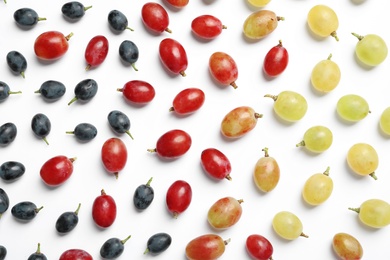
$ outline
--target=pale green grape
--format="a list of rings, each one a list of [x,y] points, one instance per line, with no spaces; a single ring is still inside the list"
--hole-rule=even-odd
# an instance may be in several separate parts
[[[277,95],[272,95],[268,94],[264,97],[271,97],[275,101],[273,107],[276,114],[281,118],[289,122],[294,122],[298,121],[303,118],[307,111],[308,105],[306,99],[300,94],[296,92],[292,91],[284,91]]]
[[[333,189],[333,180],[329,176],[329,166],[324,173],[317,173],[308,178],[305,183],[302,191],[302,195],[305,201],[309,204],[314,206],[319,205],[326,201],[332,193]]]
[[[324,126],[314,126],[310,128],[305,131],[303,139],[300,143],[296,144],[297,147],[302,146],[306,147],[309,151],[316,153],[320,153],[325,151],[331,147],[333,140],[333,135],[330,129]]]
[[[331,60],[332,55],[330,54],[328,58],[317,63],[314,67],[311,73],[311,82],[313,87],[318,91],[326,93],[330,92],[336,88],[340,81],[341,76],[341,72],[338,64]]]
[[[348,208],[351,210],[355,211],[359,214],[359,218],[361,222],[368,226],[375,228],[382,228],[390,224],[390,204],[383,200],[379,199],[370,199],[365,201],[361,204],[359,208]]]
[[[379,164],[379,158],[377,153],[374,147],[369,144],[365,143],[356,143],[348,150],[347,155],[347,162],[352,171],[360,175],[365,176],[369,175],[375,179],[378,179],[375,175],[375,171]]]
[[[385,134],[390,135],[390,107],[387,107],[382,113],[380,117],[380,122],[379,122],[381,130],[385,133]]]
[[[243,26],[243,34],[248,38],[254,40],[262,39],[272,33],[277,27],[280,20],[284,20],[284,18],[276,15],[273,11],[264,9],[251,13],[245,20]]]
[[[355,50],[357,57],[361,62],[369,66],[376,66],[382,63],[386,59],[388,52],[388,48],[385,41],[379,36],[375,34],[370,34],[363,36],[354,33],[351,34],[357,37],[359,41],[356,45]]]
[[[338,17],[334,10],[328,6],[324,5],[316,5],[309,10],[307,18],[308,25],[310,29],[314,34],[318,36],[323,37],[333,36],[337,41],[339,40],[337,36],[336,30],[338,29],[339,24]]]
[[[248,3],[255,7],[263,7],[267,5],[271,0],[247,0]]]
[[[293,240],[299,237],[299,236],[308,237],[302,232],[303,230],[303,225],[300,219],[294,214],[290,212],[286,211],[281,211],[274,216],[272,223],[273,228],[276,233],[283,238],[289,240]]]
[[[354,122],[355,122],[359,121],[363,119],[370,113],[369,106],[366,100],[362,97],[358,95],[353,94],[349,94],[341,97],[338,101],[336,107],[337,112],[340,117],[347,121]]]

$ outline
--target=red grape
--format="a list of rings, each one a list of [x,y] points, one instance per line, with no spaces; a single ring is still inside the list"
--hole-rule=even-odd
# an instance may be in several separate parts
[[[168,159],[173,159],[178,158],[185,154],[190,148],[192,143],[192,139],[188,133],[182,130],[177,129],[173,129],[163,134],[157,141],[156,148],[152,149],[148,149],[149,152],[156,152],[160,157]]]
[[[230,85],[237,89],[236,81],[238,77],[238,71],[237,64],[231,56],[226,53],[222,52],[215,52],[210,56],[209,61],[209,70],[211,74],[216,81],[222,85],[226,86]]]
[[[246,248],[249,255],[255,260],[268,260],[272,259],[273,249],[273,247],[269,240],[263,236],[256,234],[252,234],[247,237],[246,244]]]
[[[114,222],[116,218],[117,212],[117,208],[116,203],[112,196],[106,194],[104,190],[101,190],[101,194],[94,199],[92,210],[92,216],[94,221],[96,225],[102,228],[106,228],[111,226]]]
[[[226,114],[221,123],[221,132],[225,137],[230,138],[238,138],[243,136],[249,132],[254,129],[257,123],[257,119],[262,117],[262,115],[254,111],[253,108],[246,106],[242,106],[235,108]]]
[[[174,7],[178,8],[182,8],[186,6],[187,4],[188,6],[189,0],[166,0],[167,3]]]
[[[106,37],[101,35],[97,35],[90,40],[86,48],[85,53],[85,59],[88,65],[87,64],[86,70],[99,65],[103,63],[108,53],[109,47],[109,43]]]
[[[216,201],[208,210],[207,219],[210,225],[217,230],[226,229],[236,224],[240,220],[242,213],[242,209],[241,204],[244,200],[238,200],[232,197],[225,197]]]
[[[106,140],[103,145],[101,151],[101,158],[104,166],[107,171],[115,175],[116,178],[118,178],[118,173],[125,167],[127,160],[127,154],[128,156],[126,145],[121,139],[114,137]]]
[[[205,39],[213,39],[220,35],[222,31],[222,30],[227,28],[217,17],[210,15],[200,15],[192,20],[191,27],[193,33],[199,37]]]
[[[191,202],[192,198],[192,190],[190,184],[183,180],[178,180],[171,184],[171,185],[168,189],[166,195],[166,203],[168,210],[172,213],[175,218],[177,218],[179,214],[183,213],[189,206]]]
[[[65,181],[69,179],[73,172],[73,163],[77,158],[69,158],[62,155],[57,156],[53,157],[46,161],[42,166],[40,170],[40,175],[42,179],[47,185],[52,186],[57,186],[64,183]]]
[[[159,49],[159,57],[163,64],[168,70],[174,74],[180,74],[185,77],[185,71],[188,65],[188,60],[186,52],[183,46],[177,41],[173,39],[169,38],[165,38],[160,42]]]
[[[167,12],[163,6],[155,2],[148,2],[143,5],[141,12],[142,21],[147,28],[156,33],[161,33],[165,31],[171,33],[171,31],[168,27],[169,23],[169,16]]]
[[[131,80],[124,85],[123,88],[118,88],[117,91],[123,92],[123,96],[126,100],[136,104],[145,104],[150,102],[154,99],[155,95],[155,90],[153,86],[149,83],[141,80]]]
[[[48,31],[39,35],[36,39],[34,43],[34,50],[37,57],[44,60],[54,60],[58,59],[64,55],[67,51],[69,47],[68,41],[73,34],[71,32],[68,36],[64,36],[61,32],[55,31]]]
[[[281,41],[279,41],[279,44],[271,48],[267,54],[266,54],[263,65],[263,69],[266,74],[271,77],[275,77],[281,74],[286,68],[288,64],[289,58],[288,52],[287,51],[285,47],[283,46]]]
[[[204,234],[193,239],[186,245],[185,252],[187,258],[191,260],[213,260],[217,259],[222,256],[225,251],[225,246],[229,243],[230,239],[224,241],[219,235],[215,234]]]
[[[89,253],[84,250],[80,249],[68,249],[62,253],[59,259],[60,260],[93,260],[93,258]]]
[[[176,113],[180,115],[185,115],[190,114],[194,112],[200,108],[203,104],[205,100],[205,95],[203,91],[201,89],[197,88],[188,88],[179,92],[176,96],[173,101],[173,105],[170,109],[170,111],[174,111]]]
[[[229,159],[226,157],[227,156],[217,149],[213,148],[208,148],[204,150],[203,150],[201,154],[201,164],[206,173],[210,175],[210,176],[219,180],[221,180],[225,178],[229,180],[231,180],[231,176],[230,175],[232,169]]]

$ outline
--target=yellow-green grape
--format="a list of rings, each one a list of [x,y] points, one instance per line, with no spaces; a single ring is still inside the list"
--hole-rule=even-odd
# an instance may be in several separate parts
[[[328,167],[324,173],[317,173],[308,178],[305,183],[302,191],[302,195],[305,201],[309,204],[314,206],[319,205],[325,202],[329,198],[332,193],[333,189],[333,180],[329,176],[329,172],[330,168]]]
[[[347,162],[349,166],[352,171],[359,175],[365,176],[369,175],[376,180],[377,178],[375,172],[378,166],[379,162],[379,158],[377,153],[374,147],[369,144],[365,143],[356,143],[348,150],[347,157]]]
[[[390,107],[387,107],[382,113],[380,117],[380,119],[379,124],[381,129],[385,134],[390,135]]]
[[[304,132],[303,140],[297,144],[296,143],[296,147],[298,147],[302,146],[314,153],[320,153],[325,151],[331,147],[333,140],[333,135],[330,129],[324,126],[313,126],[306,130],[305,134]]]
[[[311,73],[311,83],[314,88],[315,89],[320,92],[327,93],[335,89],[338,85],[340,81],[341,76],[341,72],[338,64],[331,60],[332,54],[330,54],[327,59],[319,62],[315,65]]]
[[[349,94],[341,97],[338,101],[336,106],[336,110],[339,116],[343,119],[350,122],[357,122],[363,119],[370,113],[369,106],[366,100],[362,97],[358,95],[353,94]]]
[[[339,24],[338,17],[334,10],[328,6],[324,5],[316,5],[309,10],[307,18],[307,22],[310,29],[315,35],[322,37],[326,37],[330,36],[334,37],[337,41],[339,40],[336,32],[338,28]]]
[[[359,40],[355,47],[355,52],[358,59],[364,64],[370,66],[376,66],[382,63],[386,59],[388,52],[388,48],[384,39],[379,36],[375,34],[370,34],[363,36],[359,35],[355,33],[351,33]]]
[[[277,28],[279,20],[284,20],[284,18],[276,15],[273,11],[267,10],[260,10],[250,14],[245,20],[243,26],[243,32],[246,37],[250,39],[256,40],[261,39],[267,36],[273,32]]]
[[[359,208],[348,208],[358,213],[359,218],[361,222],[370,227],[377,228],[382,228],[388,226],[390,223],[390,204],[384,200],[378,199],[370,199],[365,201],[361,204]]]
[[[296,92],[292,91],[283,91],[277,95],[273,95],[267,94],[263,97],[271,97],[274,101],[274,105],[273,107],[276,114],[281,118],[286,121],[290,122],[294,122],[298,121],[303,118],[307,111],[308,104],[305,98],[300,94]]]
[[[279,181],[280,177],[280,170],[279,166],[277,162],[274,158],[269,156],[268,152],[268,148],[264,148],[263,150],[265,154],[264,157],[260,158],[257,162],[253,174],[253,178],[257,188],[264,192],[269,192],[273,190],[277,185]]]
[[[303,225],[300,219],[294,214],[290,212],[286,211],[281,211],[275,215],[272,221],[272,225],[275,232],[281,237],[288,240],[293,240],[301,236],[305,237],[309,237],[303,233]]]
[[[263,7],[267,5],[271,0],[247,0],[248,3],[255,7]]]

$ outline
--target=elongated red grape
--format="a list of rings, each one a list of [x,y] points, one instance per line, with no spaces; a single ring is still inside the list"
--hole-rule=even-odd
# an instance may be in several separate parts
[[[173,39],[169,38],[165,38],[160,42],[159,49],[159,55],[160,59],[167,70],[174,74],[181,74],[182,76],[186,76],[185,71],[188,65],[188,61],[187,54],[183,46],[177,41]]]
[[[263,69],[266,74],[271,77],[275,77],[281,74],[286,68],[288,64],[289,58],[288,52],[286,48],[282,45],[282,41],[279,41],[279,44],[271,48],[266,55],[264,61],[263,65]]]
[[[206,15],[201,15],[193,19],[191,25],[192,32],[197,36],[204,39],[213,39],[220,35],[222,32],[222,30],[227,28],[226,26],[222,24],[221,20],[216,17],[212,15],[204,14]]]
[[[209,70],[214,79],[219,83],[224,86],[230,85],[234,88],[237,88],[236,81],[238,78],[238,70],[237,65],[234,59],[228,54],[224,52],[214,52],[209,59]]]
[[[150,30],[156,33],[161,33],[165,31],[171,33],[171,31],[168,27],[169,25],[169,15],[165,8],[163,6],[156,2],[147,2],[142,6],[141,13],[142,20],[145,26]]]
[[[172,108],[171,106],[170,111],[172,111],[179,115],[187,115],[193,113],[199,109],[203,104],[205,100],[205,95],[203,91],[201,89],[197,88],[188,88],[179,92],[174,98]]]
[[[85,53],[85,59],[88,65],[85,69],[88,70],[92,67],[95,67],[103,63],[107,56],[109,48],[109,44],[108,40],[105,36],[101,35],[97,35],[90,40],[86,48]]]

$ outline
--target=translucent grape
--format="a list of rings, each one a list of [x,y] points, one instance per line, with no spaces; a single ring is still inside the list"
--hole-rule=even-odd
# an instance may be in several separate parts
[[[301,236],[305,237],[309,237],[302,232],[303,228],[303,225],[300,219],[294,214],[290,212],[286,211],[281,211],[275,215],[272,221],[272,225],[275,232],[280,236],[285,239],[289,240],[293,240]]]
[[[306,99],[300,94],[296,92],[292,91],[283,91],[277,95],[273,95],[267,94],[263,97],[268,97],[272,98],[275,102],[273,107],[276,114],[281,118],[286,121],[290,122],[294,122],[298,121],[303,118],[307,111],[308,105]]]
[[[337,63],[331,60],[332,54],[330,54],[328,58],[317,63],[314,67],[311,73],[311,83],[314,88],[318,91],[325,93],[327,93],[335,89],[338,85],[340,81],[341,75],[340,69]]]
[[[253,174],[253,178],[257,188],[264,192],[269,192],[273,190],[277,185],[279,181],[280,177],[280,169],[278,163],[274,158],[269,156],[268,152],[268,148],[264,148],[263,150],[265,154],[263,158],[262,156],[256,163]]]
[[[324,37],[333,36],[337,41],[339,40],[337,36],[336,30],[338,29],[339,23],[337,15],[333,9],[328,6],[324,5],[317,5],[312,7],[308,13],[307,20],[308,25],[310,29],[316,36]]]
[[[382,113],[380,117],[380,119],[379,124],[381,129],[386,135],[390,135],[390,107],[387,107]]]
[[[385,41],[379,36],[375,34],[370,34],[363,36],[359,35],[355,33],[351,33],[359,40],[355,47],[355,52],[358,59],[364,64],[370,66],[376,66],[382,63],[386,59],[388,52],[388,48]]]
[[[266,6],[270,1],[271,3],[271,0],[247,0],[248,3],[255,7],[262,7]]]
[[[375,179],[377,179],[375,172],[378,166],[379,162],[379,158],[377,153],[374,147],[369,144],[365,143],[356,143],[348,150],[347,157],[347,162],[351,170],[357,174],[364,176],[369,175]]]
[[[320,153],[325,151],[331,147],[333,140],[333,135],[330,129],[324,126],[314,126],[308,129],[304,134],[303,140],[299,143],[295,145],[298,147],[302,146],[306,147],[309,151],[316,153]]]
[[[360,243],[356,238],[349,234],[345,233],[338,233],[334,235],[332,242],[332,247],[337,256],[341,259],[353,259],[357,260],[362,259],[363,253],[363,249],[361,244]]]
[[[349,94],[341,97],[338,101],[336,106],[336,110],[339,116],[343,119],[350,122],[357,122],[363,119],[370,113],[369,106],[366,100],[362,97],[358,95],[353,94]]]
[[[319,205],[326,201],[332,193],[333,189],[333,180],[329,176],[329,166],[324,173],[317,173],[309,177],[306,181],[303,188],[302,193],[303,199],[309,204],[314,206]]]
[[[358,213],[359,218],[361,222],[370,227],[377,228],[382,228],[388,226],[390,223],[390,204],[383,200],[379,199],[370,199],[365,201],[361,204],[359,208],[348,208]]]

